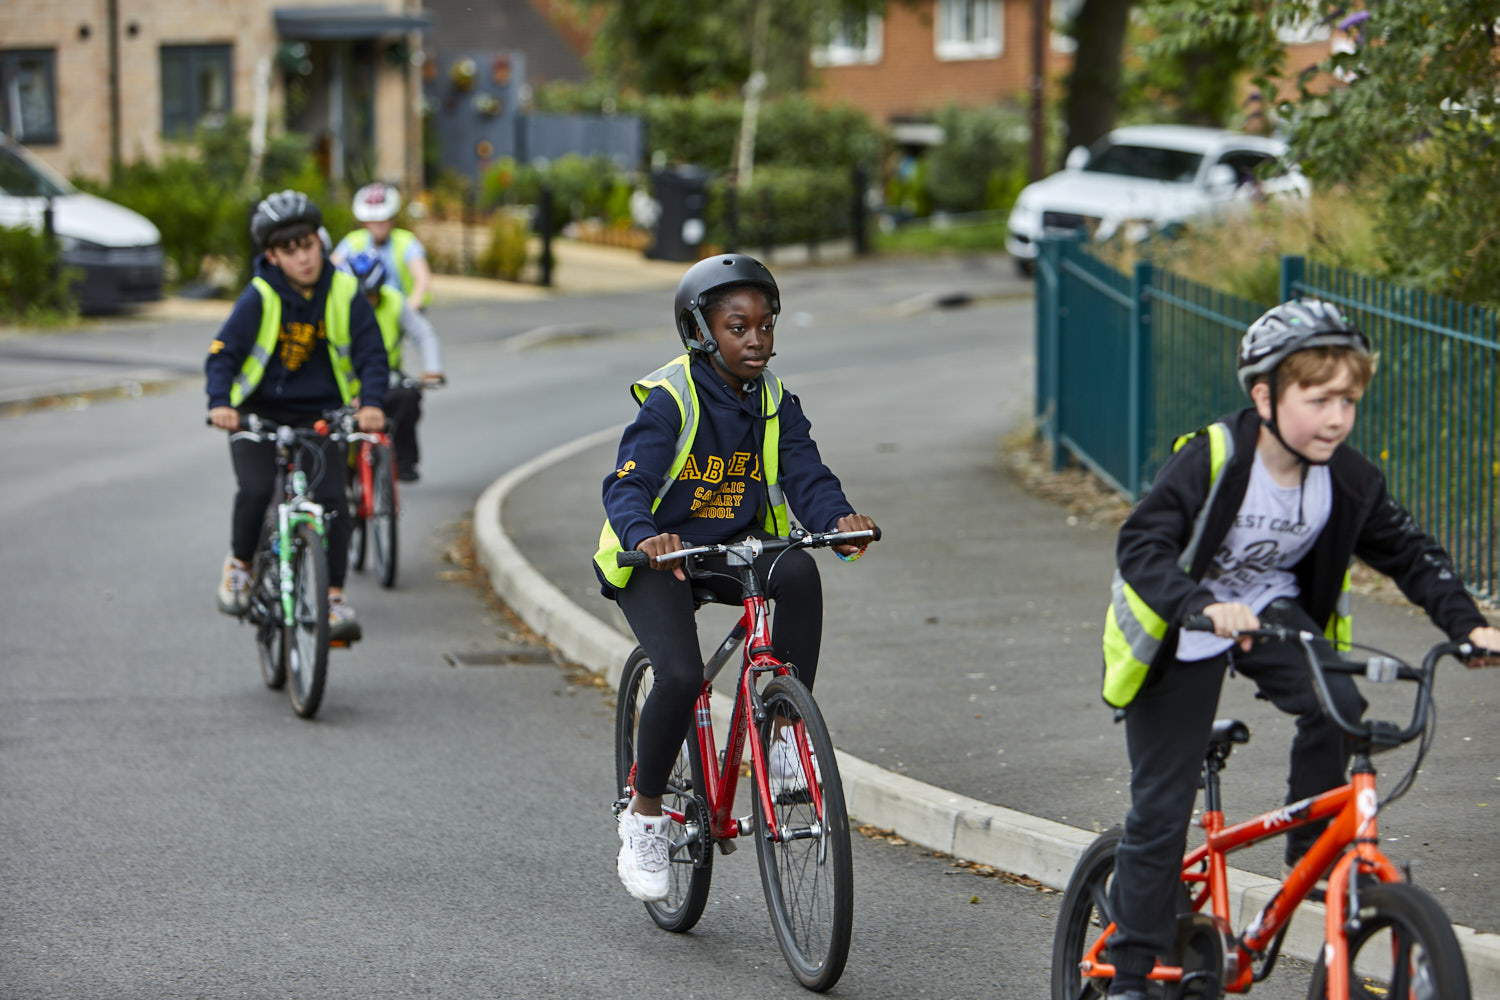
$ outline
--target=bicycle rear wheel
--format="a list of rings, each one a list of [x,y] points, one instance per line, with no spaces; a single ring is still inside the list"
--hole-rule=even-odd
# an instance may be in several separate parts
[[[362,460],[356,450],[356,456],[346,478],[346,488],[351,529],[349,555],[350,567],[357,571],[364,571],[369,547],[369,538],[367,520],[362,514],[365,504],[359,464]]]
[[[763,747],[772,748],[777,718],[800,724],[816,764],[815,775],[803,775],[821,789],[822,812],[819,816],[809,791],[784,792],[777,797],[772,818],[765,815],[758,790],[754,796],[755,839],[763,886],[773,929],[784,957],[797,979],[807,988],[821,993],[837,983],[847,960],[853,917],[852,861],[847,814],[833,745],[819,710],[807,689],[793,677],[779,677],[768,683],[763,693],[765,716],[759,727]],[[774,839],[773,823],[783,839]]]
[[[394,585],[397,568],[397,497],[395,485],[395,464],[390,446],[374,445],[370,452],[373,482],[373,513],[363,532],[368,536],[372,553],[372,568],[382,586],[389,589]]]
[[[1360,930],[1349,937],[1350,1000],[1389,1000],[1468,1000],[1472,994],[1462,951],[1447,915],[1428,893],[1408,883],[1379,883],[1360,890]],[[1307,993],[1311,1000],[1324,1000],[1328,996],[1326,956],[1320,952]]]
[[[669,931],[684,932],[696,925],[706,904],[711,881],[713,856],[706,804],[698,790],[704,787],[701,751],[694,734],[690,733],[674,763],[663,800],[663,807],[684,813],[690,824],[669,823],[667,834],[670,844],[669,892],[666,900],[644,904],[655,924]],[[629,797],[640,711],[651,688],[653,678],[650,660],[639,647],[629,655],[622,674],[616,716],[616,793]]]
[[[286,683],[287,648],[279,599],[278,562],[266,539],[255,557],[250,596],[250,612],[248,616],[256,630],[256,640],[263,681],[271,690],[280,690]]]
[[[1083,977],[1079,967],[1082,959],[1111,921],[1108,904],[1109,886],[1115,867],[1115,851],[1123,835],[1123,830],[1117,827],[1102,834],[1084,851],[1068,882],[1054,938],[1052,965],[1051,1000],[1096,1000],[1106,995],[1111,980]]]
[[[293,535],[294,550],[292,559],[294,623],[286,640],[290,698],[296,714],[304,718],[313,718],[324,694],[329,644],[328,574],[327,560],[320,535],[308,524],[299,524]]]

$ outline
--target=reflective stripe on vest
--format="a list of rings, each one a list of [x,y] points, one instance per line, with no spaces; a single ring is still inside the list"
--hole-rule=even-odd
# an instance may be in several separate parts
[[[415,280],[406,263],[405,256],[416,236],[410,231],[400,228],[392,228],[388,241],[398,280],[403,296],[410,297],[414,288]],[[349,250],[355,253],[373,249],[373,240],[369,230],[362,228],[352,232],[346,237]]]
[[[381,289],[380,301],[374,310],[376,319],[381,332],[387,354],[389,367],[393,371],[400,370],[402,354],[401,344],[402,334],[400,322],[405,300],[401,293],[386,284]]]
[[[358,281],[346,273],[335,270],[325,302],[324,331],[332,362],[333,373],[343,401],[346,405],[359,391],[359,382],[354,372],[350,348],[350,309],[353,297],[359,292]],[[281,329],[281,296],[265,279],[256,276],[251,282],[262,298],[262,319],[255,344],[232,383],[230,393],[230,405],[237,408],[251,395],[263,377],[266,365],[277,344]]]
[[[1351,569],[1346,569],[1343,579],[1340,593],[1336,601],[1334,611],[1325,627],[1325,636],[1337,651],[1347,651],[1351,648],[1352,637]]]
[[[1104,665],[1102,695],[1107,703],[1116,708],[1126,707],[1135,697],[1148,676],[1151,665],[1168,630],[1167,622],[1138,595],[1117,570],[1112,583],[1112,599],[1107,614],[1103,642]],[[1207,517],[1217,496],[1224,467],[1233,456],[1234,442],[1227,425],[1215,422],[1203,431],[1180,437],[1174,442],[1174,453],[1199,434],[1207,434],[1209,441],[1210,489],[1195,520],[1190,540],[1177,563],[1188,572],[1199,548]]]
[[[700,407],[690,369],[690,356],[684,354],[634,383],[631,388],[638,405],[643,405],[652,390],[659,387],[667,391],[677,403],[681,421],[674,459],[652,504],[653,514],[688,462],[700,419]],[[762,375],[763,411],[774,414],[766,420],[761,465],[770,505],[763,524],[767,532],[780,536],[790,533],[790,522],[783,491],[777,482],[779,467],[779,415],[783,392],[781,381],[768,370]],[[607,582],[616,589],[623,588],[630,579],[632,568],[617,566],[616,556],[624,547],[606,516],[594,560]]]

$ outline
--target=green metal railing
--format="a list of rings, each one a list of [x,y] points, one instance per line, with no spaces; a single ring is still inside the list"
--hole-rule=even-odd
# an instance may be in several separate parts
[[[1036,416],[1059,464],[1072,459],[1088,466],[1129,499],[1141,496],[1170,452],[1174,438],[1246,405],[1234,371],[1239,340],[1249,323],[1271,305],[1244,300],[1142,262],[1125,275],[1097,258],[1075,238],[1043,241],[1037,269]],[[1351,443],[1383,469],[1393,495],[1448,549],[1472,590],[1492,599],[1500,595],[1500,375],[1500,318],[1497,313],[1290,256],[1282,258],[1281,299],[1302,295],[1334,301],[1368,333],[1380,358],[1376,377],[1364,399]]]

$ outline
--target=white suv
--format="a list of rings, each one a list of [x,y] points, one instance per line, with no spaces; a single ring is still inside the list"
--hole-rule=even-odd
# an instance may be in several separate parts
[[[1136,240],[1169,224],[1235,204],[1275,195],[1306,195],[1310,187],[1302,173],[1284,161],[1287,146],[1279,140],[1196,126],[1160,125],[1124,127],[1112,132],[1090,149],[1076,147],[1068,156],[1066,169],[1022,189],[1009,218],[1007,248],[1023,272],[1031,271],[1038,252],[1036,241],[1049,230],[1087,230],[1093,239],[1107,239],[1119,230]]]

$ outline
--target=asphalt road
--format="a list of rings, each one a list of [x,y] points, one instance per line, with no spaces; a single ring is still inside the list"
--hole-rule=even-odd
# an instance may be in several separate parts
[[[644,988],[687,997],[733,994],[801,996],[772,941],[751,853],[719,859],[709,908],[694,934],[659,932],[614,879],[609,695],[548,661],[456,668],[448,655],[509,649],[524,638],[449,559],[478,493],[499,474],[544,450],[628,417],[625,384],[673,349],[662,290],[625,295],[435,310],[452,386],[428,397],[422,484],[403,492],[402,580],[390,593],[351,573],[350,596],[365,622],[365,642],[333,655],[328,692],[316,722],[296,720],[285,697],[261,686],[250,631],[214,613],[212,593],[226,540],[232,481],[223,438],[203,428],[200,385],[80,408],[33,411],[0,422],[0,877],[0,998],[615,996]],[[977,338],[1023,306],[994,303],[956,312],[924,310],[934,290],[1001,288],[1002,260],[814,269],[787,275],[778,373],[807,387],[814,428],[866,420],[869,453],[892,477],[916,473],[881,447],[883,424],[903,420],[937,435],[945,385],[966,384],[981,363],[1026,378]],[[1059,895],[968,873],[912,847],[861,837],[854,848],[857,901],[853,952],[838,997],[1043,997]],[[846,666],[828,701],[835,735],[878,748],[880,732],[915,733],[914,749],[961,763],[952,733],[916,724],[900,709],[924,704],[920,629],[913,630],[907,671],[877,671],[866,696],[887,706],[872,725],[856,722],[855,673]],[[1041,584],[1004,569],[943,614],[962,657],[984,658],[984,611],[1002,582],[1017,607],[1048,600]],[[950,517],[913,526],[887,573],[922,553],[938,565],[969,544],[993,544]],[[212,337],[212,324],[178,323],[135,334],[137,355],[190,367]],[[967,470],[993,484],[997,430],[1025,406],[1011,388],[979,406]],[[1011,742],[1003,787],[1057,803],[1057,788],[1028,779]],[[869,604],[829,628],[828,644],[847,643],[888,609]],[[57,337],[57,351],[131,348],[130,333]],[[1302,996],[1306,970],[1286,968],[1257,996]],[[883,488],[846,473],[858,502],[879,516]],[[995,744],[966,736],[968,749],[996,772]],[[541,327],[563,334],[528,350],[516,336]],[[914,578],[892,594],[914,601]]]

